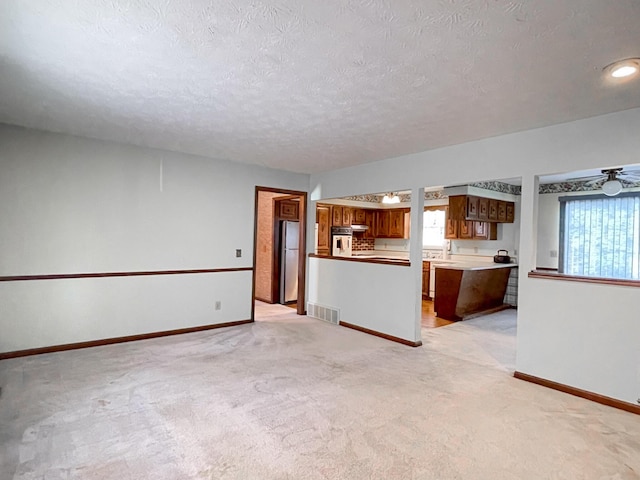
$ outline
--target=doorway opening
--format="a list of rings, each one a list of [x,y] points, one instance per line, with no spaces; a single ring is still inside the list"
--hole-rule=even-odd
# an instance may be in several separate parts
[[[271,315],[275,313],[290,313],[294,311],[299,315],[305,315],[306,230],[307,192],[257,186],[255,198],[253,301],[252,308],[252,318]]]

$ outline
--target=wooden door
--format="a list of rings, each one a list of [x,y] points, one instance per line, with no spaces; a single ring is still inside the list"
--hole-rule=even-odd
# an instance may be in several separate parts
[[[342,207],[342,225],[345,226],[349,226],[349,228],[352,224],[352,213],[353,209],[350,207],[343,206],[345,207]]]
[[[404,238],[404,227],[405,209],[394,209],[388,211],[389,217],[389,229],[388,234],[390,238]]]
[[[318,244],[317,246],[318,254],[329,255],[331,247],[330,240],[331,242],[330,232],[331,207],[324,205],[318,205],[316,209],[316,220],[318,224]]]
[[[498,221],[498,213],[497,200],[491,199],[489,199],[489,203],[488,218],[491,221]]]
[[[488,220],[489,200],[488,198],[484,198],[480,197],[478,200],[478,220],[484,221]]]
[[[470,221],[459,221],[459,230],[458,234],[460,239],[469,239],[473,238],[474,230],[474,223],[476,222]]]
[[[459,221],[451,219],[452,218],[446,217],[445,239],[458,239],[458,229]]]
[[[334,226],[342,226],[342,217],[343,213],[342,206],[334,205],[332,207],[332,218],[331,225]]]
[[[359,225],[363,225],[366,224],[366,210],[364,209],[354,209],[353,214],[353,224]]]
[[[286,200],[276,201],[278,208],[278,215],[281,220],[298,220],[299,214],[299,201]]]
[[[506,202],[504,201],[498,201],[497,204],[498,213],[497,214],[499,223],[500,222],[506,222],[507,220]]]
[[[379,238],[389,238],[389,227],[390,217],[389,210],[377,210],[376,213],[376,236]]]
[[[466,214],[465,218],[469,220],[473,220],[478,219],[479,213],[479,198],[474,196],[467,196],[466,209]]]
[[[506,207],[506,222],[508,223],[512,223],[514,222],[515,212],[515,206],[514,202],[507,202]]]
[[[376,210],[365,210],[365,219],[363,223],[369,227],[364,233],[364,238],[376,238],[377,234],[376,229]]]

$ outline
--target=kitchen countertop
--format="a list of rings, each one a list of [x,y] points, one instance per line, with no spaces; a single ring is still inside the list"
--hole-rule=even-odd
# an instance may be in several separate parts
[[[515,263],[502,264],[498,263],[484,263],[462,262],[445,262],[435,261],[431,264],[436,268],[448,269],[463,270],[484,270],[504,268],[513,268],[519,265]]]

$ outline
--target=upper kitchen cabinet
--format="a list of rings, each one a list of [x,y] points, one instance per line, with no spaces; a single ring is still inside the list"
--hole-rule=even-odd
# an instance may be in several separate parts
[[[464,220],[483,221],[503,223],[513,223],[515,208],[514,202],[478,197],[470,195],[456,195],[449,197],[449,218],[460,221]]]
[[[292,220],[297,221],[299,218],[299,201],[285,200],[276,201],[278,212],[278,217],[283,220]]]
[[[376,212],[373,210],[365,210],[365,218],[363,223],[368,226],[368,229],[364,232],[363,237],[366,238],[376,238],[377,234],[376,227]]]
[[[352,224],[352,218],[353,210],[351,207],[343,206],[342,209],[342,226],[351,226]]]
[[[353,214],[352,223],[356,225],[364,225],[366,221],[366,215],[367,209],[357,208],[353,210]]]
[[[398,238],[409,239],[410,222],[410,210],[402,208],[403,209],[393,209],[377,210],[376,215],[376,238]]]
[[[343,207],[338,205],[334,205],[331,207],[332,213],[332,217],[331,226],[342,226],[343,212]]]

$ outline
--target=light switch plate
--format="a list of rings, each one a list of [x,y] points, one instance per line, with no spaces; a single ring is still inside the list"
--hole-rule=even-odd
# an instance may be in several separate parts
[[[236,249],[236,257],[241,257],[242,255],[242,250],[240,249]]]

